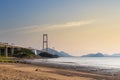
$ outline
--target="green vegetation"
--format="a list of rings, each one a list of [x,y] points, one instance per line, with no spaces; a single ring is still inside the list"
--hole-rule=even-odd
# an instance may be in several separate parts
[[[14,63],[17,61],[13,59],[14,58],[6,57],[1,57],[0,55],[0,62],[3,62]]]
[[[31,50],[27,49],[22,49],[18,50],[15,52],[14,57],[7,57],[1,56],[0,57],[0,62],[9,63],[16,63],[17,61],[17,59],[18,58],[34,58],[35,56],[35,55]],[[15,56],[16,57],[17,57],[16,59]]]
[[[16,51],[14,55],[14,57],[21,58],[34,58],[35,56],[35,55],[31,50],[27,49],[23,49]]]

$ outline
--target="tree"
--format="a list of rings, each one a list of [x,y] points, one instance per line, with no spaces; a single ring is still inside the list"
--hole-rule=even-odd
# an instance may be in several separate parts
[[[31,50],[27,49],[23,49],[16,51],[14,55],[14,57],[23,58],[31,58],[35,57],[35,55]]]

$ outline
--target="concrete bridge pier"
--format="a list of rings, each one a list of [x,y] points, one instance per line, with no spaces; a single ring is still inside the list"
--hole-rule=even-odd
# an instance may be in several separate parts
[[[8,57],[8,48],[9,47],[5,46],[5,56]]]
[[[12,47],[11,50],[11,56],[13,56],[14,52],[14,47]]]
[[[4,43],[0,42],[0,56],[5,56],[6,57],[10,56],[10,57],[14,56],[15,52],[20,50],[23,49],[24,49],[23,47],[15,46],[14,45],[14,44],[9,45],[8,43]],[[29,49],[27,48],[25,48],[25,49]]]

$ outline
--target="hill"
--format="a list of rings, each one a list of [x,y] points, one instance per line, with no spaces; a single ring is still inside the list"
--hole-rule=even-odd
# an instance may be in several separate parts
[[[82,57],[105,57],[105,55],[101,53],[97,53],[95,54],[89,54],[81,56]]]
[[[120,53],[116,53],[109,56],[113,57],[120,57]]]
[[[60,51],[60,52],[56,50],[49,48],[48,47],[48,52],[51,54],[56,55],[60,57],[70,57],[72,56],[67,53],[63,51]]]

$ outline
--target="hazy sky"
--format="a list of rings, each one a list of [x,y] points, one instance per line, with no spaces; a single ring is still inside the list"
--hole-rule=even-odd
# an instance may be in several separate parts
[[[30,46],[37,49],[41,49],[42,47],[42,37],[43,33],[47,33],[49,36],[49,47],[51,48],[55,47],[55,49],[60,51],[62,50],[69,53],[73,55],[80,55],[99,52],[111,54],[114,53],[120,53],[120,0],[0,0],[0,41],[3,42],[13,43],[17,45],[28,47]]]

